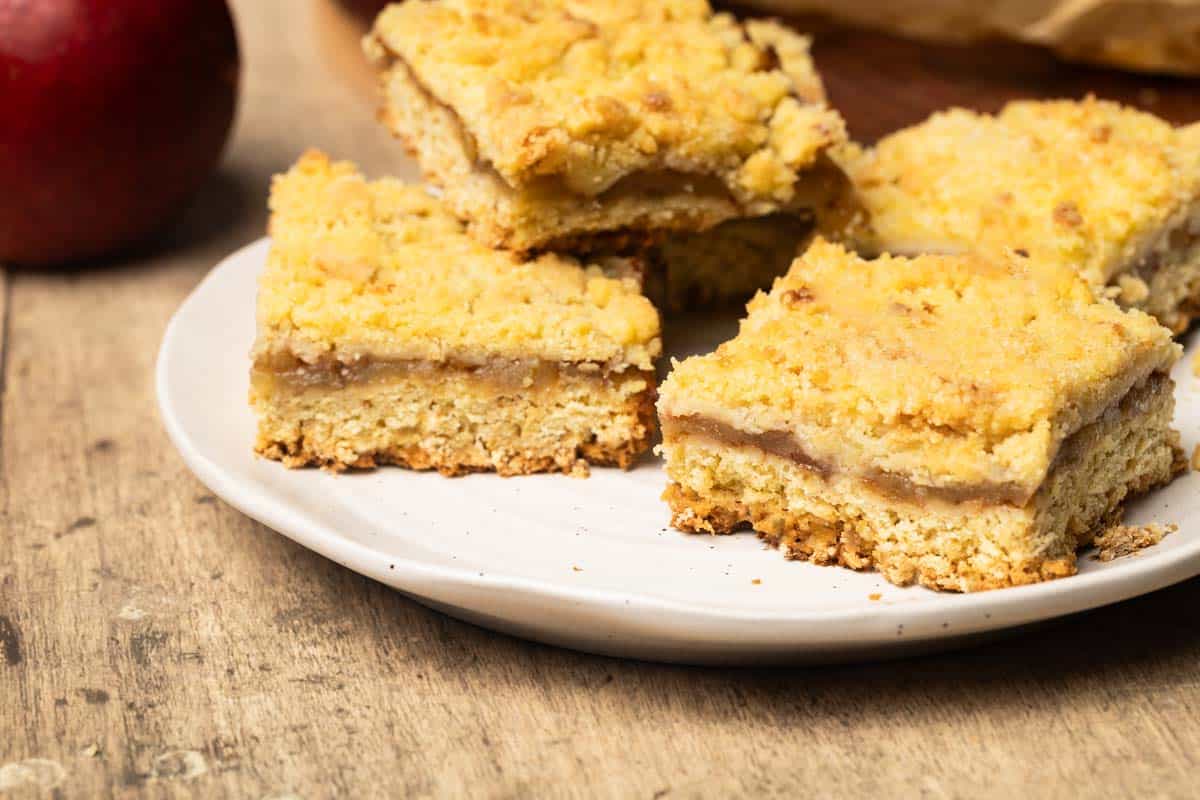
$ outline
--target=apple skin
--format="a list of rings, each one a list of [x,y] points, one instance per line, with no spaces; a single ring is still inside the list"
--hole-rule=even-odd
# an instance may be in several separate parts
[[[217,164],[236,111],[240,66],[236,32],[225,0],[0,0],[0,207],[0,263],[45,267],[104,255],[140,242],[173,215]]]

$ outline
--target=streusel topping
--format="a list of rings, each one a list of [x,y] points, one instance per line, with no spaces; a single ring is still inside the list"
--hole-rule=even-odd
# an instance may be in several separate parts
[[[585,264],[551,253],[530,260],[481,246],[465,233],[464,225],[423,189],[388,178],[368,183],[350,162],[331,162],[324,154],[311,150],[286,174],[275,178],[270,201],[272,245],[258,297],[259,353],[285,348],[300,359],[412,358],[480,363],[494,357],[592,363],[649,369],[660,348],[658,315],[634,277],[622,276],[617,264]]]
[[[869,218],[859,237],[871,249],[905,253],[962,249],[1023,249],[1040,260],[1073,266],[1092,282],[1101,285],[1147,252],[1163,229],[1181,220],[1200,194],[1200,126],[1178,130],[1156,116],[1090,97],[1082,101],[1026,101],[1010,103],[995,117],[957,108],[936,114],[924,123],[893,134],[855,157],[851,149],[847,165]]]
[[[428,92],[455,112],[477,147],[477,156],[515,187],[545,176],[558,176],[576,193],[594,197],[630,173],[668,171],[720,177],[734,197],[753,213],[765,213],[790,201],[798,175],[829,146],[846,139],[841,117],[825,105],[822,88],[808,53],[810,40],[770,21],[739,23],[727,13],[714,13],[704,0],[436,0],[390,5],[379,17],[366,48],[379,61],[401,58]]]

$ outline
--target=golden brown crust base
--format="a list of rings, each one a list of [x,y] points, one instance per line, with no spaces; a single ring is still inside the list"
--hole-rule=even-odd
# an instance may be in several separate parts
[[[782,551],[788,559],[809,561],[820,566],[841,566],[860,571],[879,570],[893,582],[904,584],[914,582],[932,589],[947,591],[962,591],[961,576],[936,572],[917,560],[895,563],[897,557],[879,558],[870,546],[851,531],[839,529],[809,515],[792,513],[782,509],[751,508],[731,498],[715,502],[712,497],[702,497],[675,484],[670,484],[662,496],[672,509],[672,525],[677,529],[694,533],[725,534],[749,525],[765,543]],[[979,575],[971,587],[973,591],[1010,587],[1070,576],[1076,573],[1076,556],[1030,561],[1013,565],[1003,580]],[[1119,518],[1119,509],[1102,524],[1079,547],[1088,546],[1094,537]],[[901,582],[894,579],[897,574],[912,574],[914,580]]]
[[[531,451],[512,453],[490,466],[469,463],[443,451],[428,450],[419,446],[393,447],[359,455],[354,461],[340,460],[318,452],[302,438],[292,442],[273,441],[260,439],[255,446],[255,452],[264,457],[278,461],[288,468],[320,467],[335,472],[372,469],[380,466],[393,465],[421,471],[434,470],[447,477],[457,477],[473,473],[493,471],[506,477],[556,471],[582,477],[588,474],[588,465],[630,468],[649,447],[656,430],[655,393],[652,388],[639,396],[634,402],[641,435],[613,447],[594,442],[586,442],[576,447],[575,459],[564,459],[561,454],[541,454]]]

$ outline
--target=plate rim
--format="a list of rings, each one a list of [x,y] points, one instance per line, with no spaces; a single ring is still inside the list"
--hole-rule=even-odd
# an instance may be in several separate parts
[[[177,413],[170,390],[171,356],[187,317],[204,299],[205,293],[221,273],[250,258],[261,265],[270,241],[264,236],[233,251],[220,260],[188,294],[166,324],[155,362],[155,387],[159,415],[168,437],[191,472],[211,491],[240,512],[325,558],[414,597],[444,604],[447,600],[428,591],[429,584],[455,585],[474,592],[518,593],[527,601],[583,604],[606,613],[663,615],[652,628],[665,630],[684,624],[705,629],[718,642],[727,626],[753,624],[770,627],[759,632],[788,636],[795,648],[814,640],[830,646],[868,643],[862,632],[846,637],[835,635],[844,625],[935,624],[949,612],[958,618],[979,611],[975,625],[963,624],[946,633],[914,634],[905,641],[945,638],[1018,626],[1102,607],[1154,591],[1200,574],[1200,537],[1166,551],[1143,553],[1114,570],[1077,574],[1067,578],[998,590],[961,594],[940,593],[940,602],[888,604],[827,610],[773,610],[767,613],[687,602],[643,592],[572,585],[508,572],[489,572],[383,553],[345,537],[321,521],[295,509],[279,498],[267,497],[255,484],[243,485],[204,452],[202,444],[194,441]],[[817,639],[799,635],[815,626],[828,629]],[[877,636],[879,645],[889,641]]]

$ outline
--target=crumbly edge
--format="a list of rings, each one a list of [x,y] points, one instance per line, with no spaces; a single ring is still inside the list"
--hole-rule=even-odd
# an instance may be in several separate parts
[[[573,253],[622,257],[639,267],[645,295],[655,307],[669,313],[742,309],[755,292],[768,290],[775,279],[785,274],[797,255],[812,240],[814,227],[812,214],[781,214],[733,219],[701,232],[615,232],[588,237],[575,243]]]
[[[826,478],[792,461],[766,454],[754,448],[727,446],[702,437],[666,437],[663,445],[670,482],[664,496],[672,510],[672,525],[688,532],[727,533],[748,524],[768,543],[785,551],[786,557],[862,570],[875,569],[898,586],[916,583],[938,590],[973,591],[1025,584],[1071,575],[1076,571],[1076,551],[1119,520],[1125,501],[1171,480],[1186,465],[1175,433],[1169,428],[1173,407],[1172,382],[1158,382],[1159,388],[1122,409],[1115,409],[1077,433],[1032,500],[1025,505],[926,502],[920,504],[886,497],[856,478],[836,475]]]
[[[402,61],[397,58],[383,74],[385,105],[380,114],[381,120],[403,143],[408,153],[418,161],[427,180],[441,188],[443,201],[468,224],[469,233],[489,247],[520,251],[541,250],[590,251],[598,233],[638,231],[642,238],[660,239],[667,231],[704,231],[727,220],[756,215],[741,207],[727,189],[709,186],[716,179],[699,175],[685,182],[683,190],[655,191],[628,182],[640,176],[632,176],[596,198],[581,198],[567,191],[542,186],[540,191],[513,189],[495,171],[477,162],[475,145],[454,112],[431,96]],[[802,210],[827,204],[835,192],[844,192],[845,174],[827,158],[820,158],[809,172],[810,180],[801,180],[788,210]]]
[[[630,467],[649,446],[657,426],[654,411],[655,386],[652,373],[634,369],[606,376],[571,373],[527,390],[506,389],[477,379],[469,369],[449,368],[431,373],[398,375],[335,387],[319,385],[301,388],[274,380],[270,371],[253,370],[250,401],[259,421],[254,451],[289,467],[319,466],[335,471],[367,469],[390,464],[453,476],[491,470],[506,476],[555,471],[586,476],[588,464]]]

